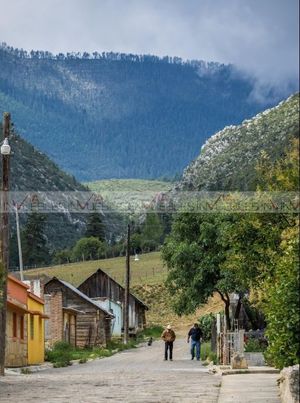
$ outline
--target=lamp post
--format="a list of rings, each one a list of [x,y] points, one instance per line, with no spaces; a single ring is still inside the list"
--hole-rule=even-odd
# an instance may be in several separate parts
[[[2,180],[1,203],[1,212],[0,256],[0,376],[4,376],[5,357],[6,325],[6,311],[7,289],[7,279],[9,259],[9,224],[8,201],[9,181],[10,155],[11,149],[8,141],[10,129],[10,115],[7,111],[3,116],[3,135],[4,139],[1,146],[2,166]]]
[[[125,285],[124,306],[124,344],[128,344],[129,338],[129,299],[130,293],[129,295],[130,285],[130,224],[128,224],[127,229],[127,234],[126,255],[126,266],[125,281]]]
[[[23,271],[23,261],[22,254],[21,237],[20,233],[19,216],[19,207],[17,203],[15,207],[16,221],[16,226],[17,238],[18,246],[19,264],[20,278],[22,282],[24,280]]]

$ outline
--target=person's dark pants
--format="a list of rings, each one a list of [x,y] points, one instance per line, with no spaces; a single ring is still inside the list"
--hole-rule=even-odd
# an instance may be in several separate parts
[[[169,359],[172,360],[173,358],[173,342],[169,341],[166,341],[165,344],[165,360],[168,360],[168,349],[169,351]]]

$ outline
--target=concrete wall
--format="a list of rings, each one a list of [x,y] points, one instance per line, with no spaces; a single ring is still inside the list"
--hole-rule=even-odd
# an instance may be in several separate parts
[[[299,365],[300,364],[285,368],[281,371],[279,381],[280,392],[280,396],[282,403],[297,403],[300,401],[299,398]]]
[[[27,357],[28,352],[27,341],[27,315],[22,314],[12,310],[8,308],[7,315],[7,325],[6,348],[5,367],[15,367],[26,366],[28,362]],[[17,332],[16,338],[13,335],[13,316],[14,312],[16,316]],[[21,317],[23,317],[23,339],[21,336]]]

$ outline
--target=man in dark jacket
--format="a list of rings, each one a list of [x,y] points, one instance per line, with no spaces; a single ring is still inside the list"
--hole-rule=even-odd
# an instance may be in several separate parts
[[[189,330],[189,331],[187,340],[188,344],[191,337],[191,359],[193,360],[195,356],[195,347],[196,349],[196,357],[198,362],[200,359],[200,351],[201,347],[202,335],[203,335],[201,330],[199,327],[198,323],[195,323],[193,327]]]

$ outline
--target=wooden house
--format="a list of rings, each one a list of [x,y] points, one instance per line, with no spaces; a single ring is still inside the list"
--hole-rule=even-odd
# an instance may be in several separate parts
[[[125,289],[105,272],[99,269],[83,282],[78,288],[82,292],[91,298],[105,297],[117,303],[121,303],[124,309]],[[146,322],[146,317],[145,313],[148,308],[142,301],[132,294],[130,294],[129,301],[129,329],[130,333],[135,334],[138,330],[142,330],[145,326]]]
[[[55,277],[44,285],[44,296],[46,304],[46,311],[50,316],[49,325],[46,334],[46,341],[51,345],[58,341],[66,341],[74,346],[81,347],[90,347],[100,345],[105,345],[110,341],[111,335],[111,322],[114,316],[101,307],[94,301],[70,284]]]

